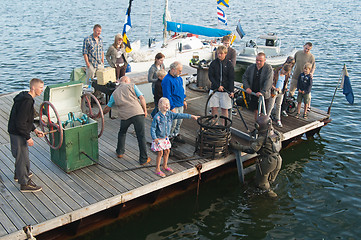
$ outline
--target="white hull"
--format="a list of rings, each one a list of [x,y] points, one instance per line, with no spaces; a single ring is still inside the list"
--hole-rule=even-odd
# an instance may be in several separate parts
[[[272,65],[273,67],[281,65],[285,62],[288,56],[294,56],[297,50],[293,48],[291,49],[289,49],[278,55],[272,56],[266,56],[266,62]],[[249,65],[255,63],[256,61],[256,55],[243,54],[239,54],[238,56],[237,54],[237,64],[245,65]]]
[[[285,62],[288,56],[294,56],[297,50],[295,49],[291,49],[287,51],[286,51],[282,54],[274,56],[268,56],[266,57],[266,61],[267,63],[272,65],[273,67],[281,65]],[[239,54],[238,56],[237,54],[237,64],[245,65],[249,65],[252,64],[256,62],[256,55]]]
[[[130,63],[131,67],[131,73],[136,73],[148,71],[150,67],[154,62],[155,55],[160,52],[164,54],[165,58],[164,63],[166,68],[175,61],[179,61],[184,65],[189,65],[190,61],[194,55],[198,55],[200,60],[204,59],[208,60],[212,59],[213,48],[209,45],[204,45],[201,40],[195,37],[187,37],[184,38],[169,40],[167,46],[162,48],[162,43],[158,42],[153,46],[149,48],[148,46],[142,47],[138,45],[133,43],[132,46],[133,50],[130,54],[131,59]],[[180,52],[180,45],[182,45],[182,48]]]

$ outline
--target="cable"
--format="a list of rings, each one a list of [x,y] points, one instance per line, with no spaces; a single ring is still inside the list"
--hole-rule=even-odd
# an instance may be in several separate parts
[[[126,169],[117,169],[111,168],[95,160],[90,156],[86,153],[82,151],[81,153],[83,154],[92,161],[102,167],[115,172],[123,172],[136,170],[145,168],[156,167],[156,165],[147,165],[139,167],[130,168]],[[198,160],[204,160],[211,156],[205,156],[201,157],[199,156],[197,157],[192,157],[186,158],[173,162],[168,162],[168,164],[173,164],[178,163],[191,161]]]

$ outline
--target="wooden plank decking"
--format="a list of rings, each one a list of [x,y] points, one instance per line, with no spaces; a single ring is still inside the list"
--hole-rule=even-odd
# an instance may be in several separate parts
[[[50,149],[44,140],[34,137],[35,145],[30,148],[31,170],[34,174],[33,181],[44,188],[41,192],[33,193],[24,193],[20,192],[18,183],[14,181],[14,159],[11,154],[7,125],[9,114],[12,104],[12,100],[16,93],[0,96],[0,175],[2,179],[0,195],[0,239],[26,239],[23,227],[29,225],[33,226],[32,233],[36,235],[83,218],[101,211],[179,182],[199,174],[194,165],[202,162],[202,173],[223,165],[235,159],[233,153],[226,158],[215,160],[201,159],[191,162],[174,163],[176,159],[169,159],[176,173],[164,178],[160,178],[154,174],[155,168],[143,168],[120,172],[106,169],[98,165],[94,165],[77,170],[67,174],[55,165],[50,159]],[[110,119],[107,114],[105,118],[105,130],[103,135],[99,140],[99,162],[112,168],[123,170],[132,169],[139,166],[138,159],[138,147],[136,138],[132,127],[128,130],[125,156],[122,160],[117,159],[115,151],[119,126],[119,119]],[[322,111],[313,108],[307,120],[297,119],[292,116],[283,118],[284,128],[277,128],[284,133],[289,139],[301,134],[311,126],[323,126],[322,120],[330,116]],[[184,157],[193,157],[196,134],[199,127],[194,120],[183,120],[181,133],[185,138],[187,143],[175,149],[180,154]],[[188,89],[187,91],[189,108],[186,112],[198,115],[202,115],[207,97],[204,93],[195,92]],[[248,126],[253,126],[253,113],[243,110],[242,115],[246,119]],[[233,127],[245,131],[244,125],[236,115],[233,119]],[[147,142],[152,142],[149,132],[151,120],[149,117],[146,121]],[[152,164],[155,164],[155,154],[149,150],[149,155],[152,159]],[[247,158],[247,154],[243,154],[245,160]],[[41,99],[37,99],[37,105]]]

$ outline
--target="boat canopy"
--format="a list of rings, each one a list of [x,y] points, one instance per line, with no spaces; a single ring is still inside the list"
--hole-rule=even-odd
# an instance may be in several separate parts
[[[226,35],[228,35],[232,33],[231,31],[214,28],[211,28],[194,25],[178,23],[176,22],[167,21],[167,31],[180,32],[188,32],[194,34],[210,37],[222,37]]]
[[[262,35],[258,37],[261,39],[266,39],[277,40],[278,39],[277,35],[273,34],[274,33],[270,33],[266,35]]]

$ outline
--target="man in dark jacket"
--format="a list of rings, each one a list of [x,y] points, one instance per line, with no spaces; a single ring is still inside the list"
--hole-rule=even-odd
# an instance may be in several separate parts
[[[44,133],[36,129],[33,123],[34,119],[34,97],[38,96],[43,92],[44,82],[39,79],[35,78],[30,81],[30,91],[24,91],[19,93],[14,99],[14,103],[10,113],[8,125],[8,130],[10,137],[12,155],[15,159],[15,173],[14,180],[19,182],[21,192],[34,192],[42,190],[42,188],[34,183],[31,179],[32,174],[30,171],[30,163],[28,146],[33,146],[34,142],[29,133],[32,131],[39,137],[43,137]]]
[[[256,57],[256,63],[249,66],[246,70],[242,78],[243,80],[243,84],[244,88],[249,95],[253,92],[258,96],[251,95],[251,100],[249,106],[250,110],[254,110],[255,116],[256,121],[258,114],[258,100],[261,95],[263,96],[266,102],[266,108],[267,106],[266,112],[271,111],[267,105],[268,100],[271,96],[271,91],[273,80],[273,70],[271,65],[266,63],[266,56],[263,52],[259,52]]]
[[[211,62],[208,73],[209,78],[211,82],[211,91],[217,91],[212,97],[209,102],[209,106],[211,107],[212,111],[212,115],[218,115],[218,109],[220,106],[223,116],[228,117],[228,109],[232,108],[232,104],[231,97],[233,97],[234,87],[234,68],[230,60],[226,59],[227,52],[227,48],[224,46],[219,46],[217,50],[217,58]]]

